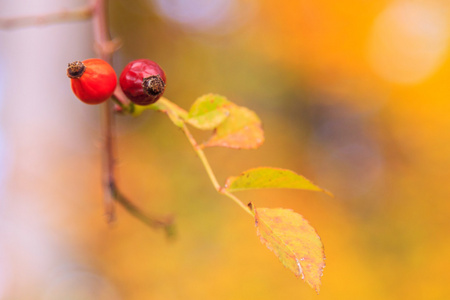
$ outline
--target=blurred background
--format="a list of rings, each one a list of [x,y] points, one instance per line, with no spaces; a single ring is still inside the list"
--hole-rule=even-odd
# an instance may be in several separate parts
[[[231,101],[254,110],[263,121],[267,142],[259,150],[206,149],[206,153],[220,182],[251,167],[270,166],[291,169],[334,193],[335,199],[314,192],[283,190],[252,191],[236,194],[245,202],[253,201],[257,207],[290,207],[305,217],[321,236],[327,257],[320,296],[289,271],[257,240],[253,220],[233,203],[215,192],[202,166],[182,133],[162,114],[148,112],[138,118],[117,116],[119,186],[136,204],[155,215],[176,215],[177,236],[169,241],[162,232],[149,229],[119,207],[117,224],[107,225],[103,216],[101,181],[101,108],[80,103],[71,92],[65,69],[68,62],[94,57],[91,20],[0,31],[0,300],[185,299],[450,299],[448,276],[450,245],[450,188],[446,182],[450,174],[450,111],[449,2],[442,0],[340,1],[198,0],[110,0],[111,33],[124,43],[113,59],[117,73],[132,59],[147,58],[157,61],[164,69],[169,80],[165,96],[186,110],[201,95],[212,92],[227,96]],[[87,4],[80,0],[1,0],[0,18],[35,15],[76,8]],[[207,137],[194,130],[200,140]]]

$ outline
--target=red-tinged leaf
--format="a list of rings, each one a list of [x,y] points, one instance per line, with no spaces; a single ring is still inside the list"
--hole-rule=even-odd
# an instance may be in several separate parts
[[[284,266],[291,270],[297,277],[301,277],[306,282],[318,293],[325,264],[325,257],[321,240],[314,229],[301,215],[294,212],[292,210],[279,208],[275,209],[263,208],[258,208],[254,210],[257,233],[262,243],[277,256]]]
[[[230,192],[253,189],[272,188],[283,188],[298,189],[318,191],[322,191],[330,195],[333,195],[325,190],[315,185],[303,176],[299,175],[292,171],[284,169],[267,167],[257,167],[259,168],[250,169],[235,177],[229,177],[226,182],[225,187]]]
[[[219,146],[237,149],[254,149],[259,147],[264,141],[264,134],[261,122],[258,116],[252,111],[244,107],[234,105],[230,105],[229,110],[229,116],[216,128],[212,137],[203,146],[208,147]]]
[[[191,125],[199,129],[204,130],[211,130],[215,128],[220,124],[227,118],[229,114],[228,107],[231,103],[224,97],[219,95],[212,94],[208,94],[201,97],[196,100],[189,110],[187,122]]]

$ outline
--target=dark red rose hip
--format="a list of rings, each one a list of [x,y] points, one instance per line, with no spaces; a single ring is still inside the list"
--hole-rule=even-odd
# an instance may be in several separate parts
[[[158,64],[148,59],[139,59],[131,62],[125,67],[120,76],[119,81],[121,87],[126,96],[134,103],[140,105],[148,105],[156,102],[164,93],[166,85],[166,76],[164,72]]]

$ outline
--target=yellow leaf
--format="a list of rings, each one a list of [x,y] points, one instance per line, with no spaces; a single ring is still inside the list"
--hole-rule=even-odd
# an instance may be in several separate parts
[[[325,264],[325,257],[322,243],[314,228],[300,215],[289,209],[285,209],[279,208],[275,209],[263,208],[254,209],[257,234],[264,245],[276,255],[283,265],[292,271],[298,277],[300,277],[319,293],[319,288]]]

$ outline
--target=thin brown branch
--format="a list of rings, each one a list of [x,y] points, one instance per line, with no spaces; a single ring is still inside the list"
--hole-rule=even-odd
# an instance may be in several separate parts
[[[34,26],[38,26],[69,22],[86,20],[91,18],[93,14],[93,5],[88,5],[77,9],[69,10],[64,10],[56,12],[39,15],[22,16],[16,17],[4,18],[0,18],[0,29],[11,29],[27,27]]]
[[[114,148],[114,140],[113,119],[110,113],[111,109],[111,104],[108,100],[103,106],[104,114],[104,126],[103,130],[104,134],[104,151],[105,155],[103,156],[104,174],[103,183],[104,181],[104,200],[105,216],[109,224],[115,220],[114,195],[113,191],[110,188],[111,185],[115,185],[115,171]]]
[[[168,218],[163,220],[145,214],[136,206],[127,199],[120,191],[116,183],[115,158],[114,112],[112,108],[113,102],[107,101],[104,105],[103,109],[104,119],[104,160],[103,164],[104,168],[104,198],[105,212],[108,222],[114,221],[115,217],[114,200],[120,204],[132,215],[147,225],[153,228],[164,228],[168,234],[173,234],[173,229],[172,218]],[[112,55],[117,49],[117,43],[111,40],[108,24],[107,15],[107,0],[93,0],[93,26],[95,45],[95,49],[99,57],[107,62],[111,63],[112,59]],[[114,93],[113,98],[120,107],[129,107],[129,101],[119,88],[117,87]]]
[[[165,230],[167,235],[171,237],[174,233],[173,221],[173,217],[169,216],[163,219],[159,219],[155,217],[151,217],[145,214],[136,206],[125,197],[117,188],[114,182],[111,182],[110,186],[110,190],[115,200],[121,204],[129,213],[148,226],[157,229],[161,228]]]
[[[103,164],[104,172],[103,177],[105,214],[108,222],[111,222],[115,220],[114,198],[115,192],[110,187],[115,185],[115,171],[114,148],[114,137],[112,107],[110,101],[107,101],[103,107],[103,112],[104,118],[103,122],[104,148]],[[108,26],[105,13],[106,9],[106,0],[96,0],[93,4],[93,24],[94,40],[96,45],[102,45],[108,43],[110,40]],[[111,62],[111,53],[109,52],[102,51],[103,47],[96,47],[97,53],[99,57],[106,61]]]
[[[112,52],[104,50],[109,48],[107,45],[111,44],[111,39],[108,27],[108,22],[106,14],[107,8],[107,0],[93,0],[93,23],[94,41],[97,46],[96,51],[100,58],[111,63],[112,57]]]

